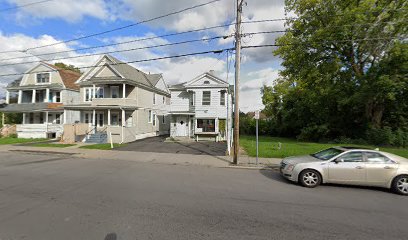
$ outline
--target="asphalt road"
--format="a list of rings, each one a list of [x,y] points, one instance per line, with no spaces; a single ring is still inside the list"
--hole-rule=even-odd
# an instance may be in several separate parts
[[[92,240],[147,239],[331,239],[408,239],[408,198],[396,195],[380,189],[336,186],[324,186],[314,189],[306,189],[282,180],[277,172],[147,163],[139,163],[130,161],[85,159],[62,155],[44,155],[13,153],[0,153],[0,240],[16,239],[45,240],[83,239]]]

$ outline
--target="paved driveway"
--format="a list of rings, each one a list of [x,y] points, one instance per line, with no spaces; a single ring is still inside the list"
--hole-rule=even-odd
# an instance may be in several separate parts
[[[196,142],[164,142],[167,136],[161,136],[157,137],[153,137],[144,139],[129,143],[122,147],[116,148],[116,150],[121,151],[129,151],[146,152],[169,153],[186,154],[201,155],[224,156],[227,150],[227,146],[225,142],[212,142],[208,141]]]

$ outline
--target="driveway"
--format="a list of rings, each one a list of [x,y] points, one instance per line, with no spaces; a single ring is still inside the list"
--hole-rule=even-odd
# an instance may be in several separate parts
[[[198,155],[224,156],[228,147],[225,142],[213,142],[209,141],[195,142],[165,142],[166,136],[160,136],[158,137],[153,137],[144,139],[129,143],[122,147],[117,148],[114,150],[123,151],[150,152],[163,153],[189,154]]]

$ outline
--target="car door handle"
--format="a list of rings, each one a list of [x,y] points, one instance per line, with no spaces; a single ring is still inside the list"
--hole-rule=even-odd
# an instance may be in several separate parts
[[[384,169],[393,169],[389,166],[385,166]]]
[[[363,167],[361,166],[357,166],[356,169],[363,169]]]

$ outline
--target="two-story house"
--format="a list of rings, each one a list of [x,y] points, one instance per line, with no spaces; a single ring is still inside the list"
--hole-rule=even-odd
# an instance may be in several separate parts
[[[169,88],[171,93],[171,105],[170,109],[171,120],[170,137],[176,138],[179,137],[186,137],[190,138],[195,137],[196,140],[202,139],[227,140],[231,133],[232,113],[231,94],[229,90],[230,86],[227,82],[214,75],[213,71],[209,71],[199,76],[190,81],[180,84],[174,85]]]
[[[22,123],[17,125],[17,136],[20,138],[55,138],[60,136],[63,131],[63,123],[72,122],[79,120],[79,112],[63,110],[63,106],[67,104],[74,104],[78,101],[79,95],[79,88],[75,83],[79,78],[81,74],[73,71],[63,69],[47,63],[42,62],[37,65],[28,71],[20,78],[9,84],[6,89],[6,100],[7,106],[1,109],[2,112],[6,112],[23,113],[23,118]],[[17,95],[17,103],[10,103],[10,94]]]
[[[90,69],[81,76],[76,83],[80,86],[79,104],[65,106],[64,109],[69,110],[76,110],[80,111],[80,122],[89,124],[89,132],[84,140],[88,142],[109,142],[111,138],[114,143],[125,143],[148,137],[156,136],[169,133],[169,128],[168,113],[170,102],[170,93],[164,80],[161,74],[147,74],[109,55],[103,55]]]

